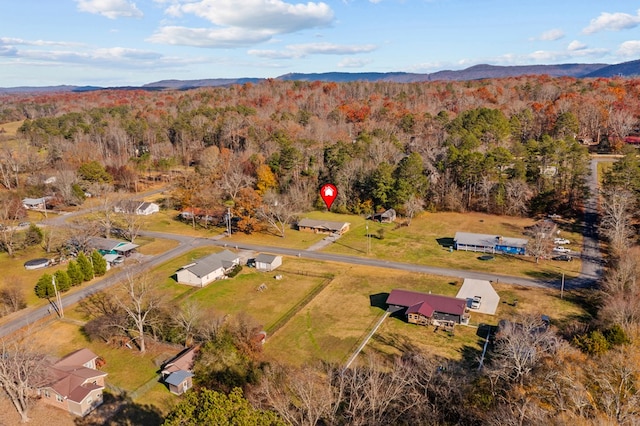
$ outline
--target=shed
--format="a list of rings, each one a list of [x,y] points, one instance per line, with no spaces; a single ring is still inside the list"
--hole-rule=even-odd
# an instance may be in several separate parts
[[[395,221],[397,215],[395,210],[393,209],[388,209],[382,212],[378,213],[377,213],[372,216],[372,220],[377,221],[383,223],[391,223]]]
[[[182,394],[193,386],[192,379],[193,375],[192,370],[195,357],[199,348],[197,345],[181,352],[165,364],[162,370],[163,381],[168,385],[171,392],[178,395]]]
[[[257,270],[265,272],[273,271],[282,265],[282,256],[278,255],[274,255],[262,253],[255,258],[255,266]]]

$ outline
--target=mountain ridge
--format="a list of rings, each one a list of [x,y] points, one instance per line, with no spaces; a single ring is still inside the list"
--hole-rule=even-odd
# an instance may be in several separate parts
[[[311,73],[288,73],[275,78],[275,80],[294,81],[317,81],[343,83],[356,81],[409,83],[435,81],[460,81],[515,77],[526,75],[548,75],[552,77],[594,78],[627,77],[640,76],[640,59],[616,64],[608,64],[598,63],[584,64],[572,63],[552,65],[522,65],[504,66],[485,64],[478,64],[462,70],[443,70],[431,73],[386,72],[361,72],[357,73],[341,72]],[[268,79],[244,77],[242,78],[220,78],[187,80],[169,79],[148,83],[141,86],[130,86],[110,87],[65,85],[49,86],[24,86],[0,88],[0,94],[31,93],[78,92],[101,90],[187,90],[202,87],[210,87],[227,86],[235,84],[257,83]]]

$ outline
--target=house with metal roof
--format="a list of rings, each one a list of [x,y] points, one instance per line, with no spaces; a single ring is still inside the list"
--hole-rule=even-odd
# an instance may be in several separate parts
[[[232,270],[235,266],[240,264],[240,257],[227,249],[219,253],[215,253],[200,259],[179,269],[176,273],[176,278],[178,283],[196,286],[203,287],[216,280],[225,278],[227,273]]]
[[[399,312],[404,310],[408,322],[421,325],[439,324],[459,324],[468,322],[467,307],[467,301],[464,299],[440,295],[397,289],[393,289],[389,295],[386,301],[389,310],[393,313]]]
[[[499,235],[487,234],[481,234],[462,232],[456,232],[454,239],[454,248],[457,250],[490,253],[500,253],[526,255],[528,240],[523,238],[518,238],[504,237]]]
[[[168,386],[171,393],[178,395],[180,395],[185,392],[193,386],[192,378],[194,373],[192,371],[195,358],[199,349],[198,345],[184,350],[169,361],[165,363],[161,371],[163,380]]]
[[[114,254],[120,256],[129,256],[139,245],[129,242],[106,238],[94,237],[89,240],[88,245],[91,248],[99,251],[103,256],[107,254]]]
[[[348,231],[350,227],[350,223],[346,222],[338,222],[332,221],[318,220],[305,218],[298,221],[297,225],[298,231],[311,232],[316,233],[337,234],[341,235]]]

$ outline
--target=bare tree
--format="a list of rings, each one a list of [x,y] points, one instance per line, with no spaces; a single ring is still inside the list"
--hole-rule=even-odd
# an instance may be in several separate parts
[[[16,226],[25,214],[24,208],[20,200],[12,194],[5,194],[0,197],[0,248],[7,252],[9,256],[13,256],[17,242],[17,235]]]
[[[35,396],[34,390],[48,383],[48,361],[46,356],[28,345],[26,340],[8,342],[3,340],[0,355],[0,386],[18,412],[23,423],[29,421],[28,414],[32,400]]]
[[[297,204],[294,200],[289,197],[278,195],[271,191],[264,194],[263,203],[257,210],[258,217],[268,223],[280,236],[284,238],[286,230],[298,213]]]
[[[154,282],[150,276],[143,274],[136,274],[134,270],[128,270],[126,279],[121,285],[121,290],[125,295],[116,295],[116,300],[118,304],[126,313],[130,320],[130,324],[126,330],[128,334],[135,336],[135,341],[136,339],[141,353],[146,351],[145,337],[146,335],[146,328],[150,326],[153,319],[153,315],[163,303],[160,294],[153,287],[152,282]]]
[[[528,234],[532,237],[527,246],[527,250],[530,255],[535,257],[536,263],[541,259],[547,258],[550,255],[552,246],[553,233],[556,227],[554,223],[550,221],[539,221],[528,230]]]
[[[254,178],[244,173],[239,159],[237,159],[231,163],[226,171],[222,176],[220,182],[221,187],[225,194],[226,194],[235,202],[237,196],[241,188],[250,187],[254,184],[255,180]]]
[[[331,377],[335,372],[329,368],[328,370],[312,366],[304,366],[297,368],[275,364],[271,364],[265,371],[265,376],[260,385],[255,391],[252,398],[258,403],[275,411],[290,424],[302,426],[313,426],[319,424],[335,424],[335,416],[340,404],[340,395],[337,388],[332,387]]]
[[[410,225],[412,220],[414,216],[424,211],[424,200],[420,198],[413,194],[404,204],[405,213],[408,220],[407,225]]]
[[[503,321],[496,337],[495,350],[491,367],[493,372],[506,381],[519,383],[523,385],[524,381],[546,356],[553,355],[558,345],[558,340],[556,335],[542,319],[540,315],[526,315],[517,318],[516,322],[508,321]]]
[[[192,344],[196,330],[203,317],[202,307],[195,301],[190,300],[185,303],[177,307],[173,316],[173,320],[176,326],[178,326],[184,335],[184,346],[187,347]]]
[[[22,278],[15,276],[8,276],[5,281],[5,286],[0,291],[0,315],[5,315],[26,308],[26,298],[23,290],[24,286],[24,283]]]
[[[618,257],[628,248],[631,243],[630,239],[633,234],[633,229],[631,221],[634,207],[634,196],[630,191],[624,188],[613,188],[602,191],[601,195],[602,205],[602,218],[600,226],[604,234],[608,239],[611,245],[611,251],[614,256]]]

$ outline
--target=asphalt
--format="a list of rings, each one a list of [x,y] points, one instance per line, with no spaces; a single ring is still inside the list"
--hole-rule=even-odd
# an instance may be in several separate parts
[[[299,250],[261,245],[238,243],[231,243],[222,235],[211,238],[197,238],[177,234],[143,231],[139,235],[178,241],[177,246],[159,255],[141,259],[139,266],[146,269],[150,269],[199,247],[211,245],[250,251],[263,252],[330,262],[351,264],[437,275],[459,279],[470,278],[530,287],[560,289],[562,285],[561,278],[550,280],[520,277],[467,270],[413,264],[363,257],[342,255],[322,252],[314,250]],[[601,276],[603,268],[597,235],[597,163],[601,160],[593,159],[591,163],[592,176],[589,182],[591,195],[585,207],[584,228],[584,243],[582,251],[582,269],[579,277],[564,283],[564,288],[569,289],[593,286]],[[51,315],[49,305],[37,308],[28,308],[14,314],[12,318],[0,326],[0,337],[7,336],[23,328],[27,327]],[[93,293],[110,287],[126,278],[127,268],[87,286],[76,292],[61,297],[63,306],[68,306],[76,303]],[[61,224],[70,218],[100,209],[96,208],[50,218],[47,222],[51,224]],[[138,197],[161,191],[160,190],[138,195]],[[323,242],[323,246],[335,242],[327,240]],[[322,248],[319,246],[312,249]]]

